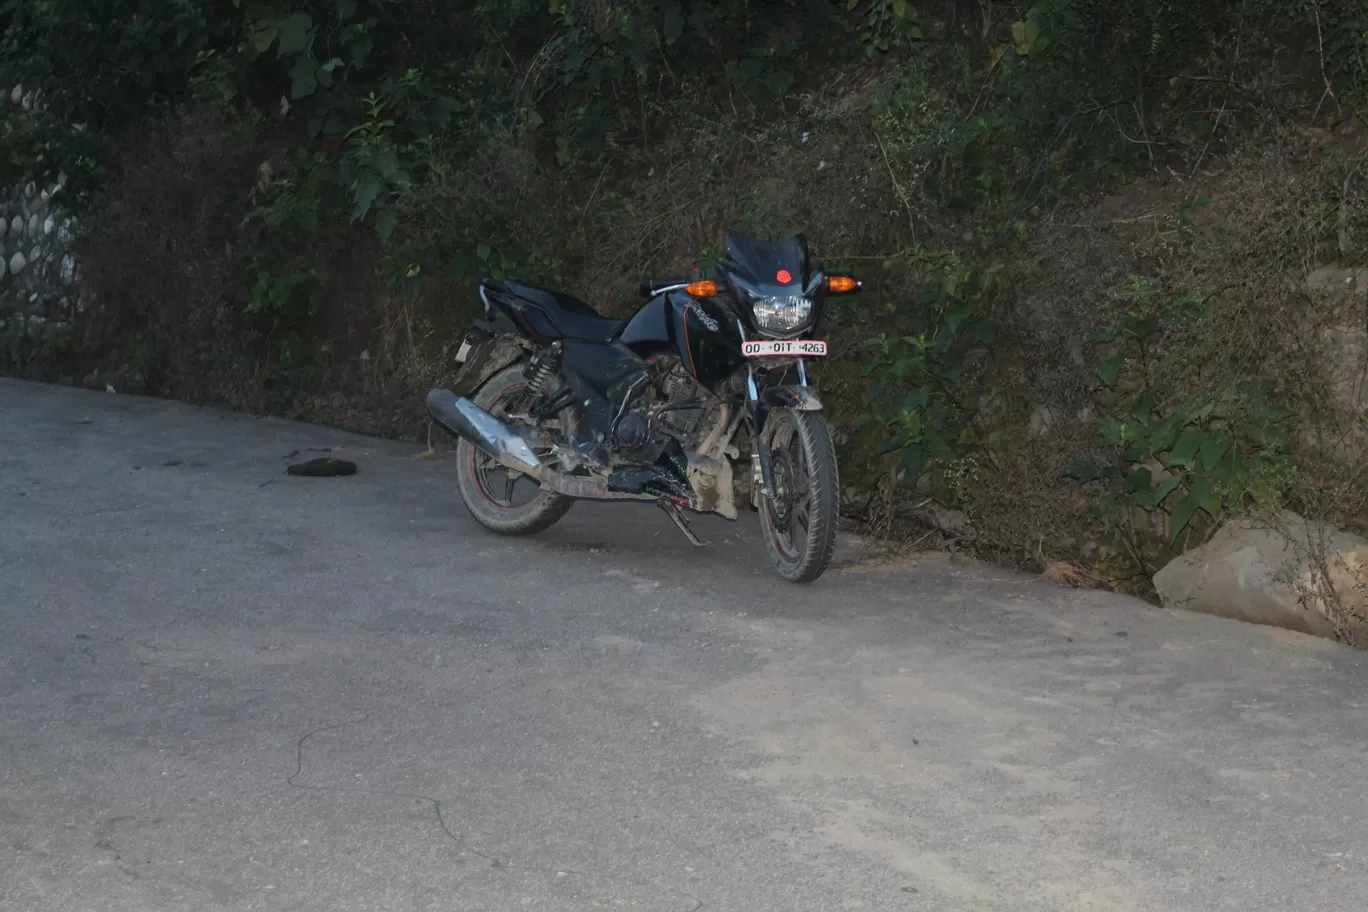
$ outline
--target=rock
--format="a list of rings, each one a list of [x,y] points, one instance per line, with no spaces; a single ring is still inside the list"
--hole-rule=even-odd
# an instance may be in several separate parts
[[[1326,371],[1329,389],[1334,399],[1341,408],[1354,412],[1368,411],[1368,378],[1365,374],[1365,367],[1368,363],[1368,331],[1360,327],[1343,325],[1322,327],[1321,333],[1327,356],[1321,362]]]
[[[16,276],[20,274],[27,265],[27,261],[22,253],[15,253],[11,258],[9,262],[9,267],[10,273]]]
[[[1368,295],[1368,269],[1353,269],[1331,266],[1324,266],[1316,269],[1307,276],[1306,289],[1315,296],[1337,298],[1352,295]]]
[[[1054,416],[1050,409],[1044,406],[1038,405],[1032,408],[1028,424],[1028,434],[1033,437],[1040,437],[1046,435],[1054,424]]]
[[[1093,408],[1085,407],[1071,411],[1063,406],[1038,404],[1032,407],[1028,420],[1027,433],[1032,437],[1041,438],[1060,428],[1067,426],[1071,423],[1079,425],[1090,425],[1095,419]]]
[[[1368,647],[1368,623],[1358,618],[1368,616],[1368,541],[1327,524],[1309,521],[1287,512],[1274,523],[1239,521],[1226,524],[1207,544],[1177,558],[1155,574],[1154,584],[1165,606],[1289,629],[1327,638],[1341,638]]]
[[[972,524],[967,514],[960,510],[948,508],[935,504],[922,504],[912,507],[902,507],[897,511],[898,516],[911,518],[923,525],[934,529],[952,538],[969,538],[972,533]]]
[[[936,527],[942,532],[953,537],[962,538],[968,537],[971,533],[972,529],[969,518],[963,511],[933,506],[929,512]]]

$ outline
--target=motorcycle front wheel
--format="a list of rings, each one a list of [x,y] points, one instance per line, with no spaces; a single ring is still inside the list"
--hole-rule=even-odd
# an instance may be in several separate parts
[[[813,582],[825,572],[834,554],[839,506],[839,484],[835,449],[828,427],[820,413],[777,408],[771,412],[756,445],[769,449],[773,470],[774,490],[760,499],[760,517],[764,542],[774,567],[782,578],[799,583]]]

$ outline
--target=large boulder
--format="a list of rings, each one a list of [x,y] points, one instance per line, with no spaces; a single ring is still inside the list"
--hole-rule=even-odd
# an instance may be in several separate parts
[[[1206,544],[1175,559],[1156,574],[1154,584],[1165,605],[1260,624],[1272,625],[1368,647],[1368,541],[1323,523],[1312,522],[1289,512],[1271,522],[1240,521],[1228,523]]]

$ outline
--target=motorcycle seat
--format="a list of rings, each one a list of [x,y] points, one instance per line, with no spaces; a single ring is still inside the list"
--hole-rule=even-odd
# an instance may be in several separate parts
[[[481,283],[492,293],[513,298],[525,317],[547,335],[553,335],[572,340],[607,342],[614,338],[623,325],[623,321],[601,316],[588,304],[570,295],[535,287],[518,282],[486,278]]]

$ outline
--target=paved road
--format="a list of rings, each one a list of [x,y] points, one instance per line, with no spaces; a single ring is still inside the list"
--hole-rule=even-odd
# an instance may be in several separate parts
[[[639,910],[643,912],[845,910],[1184,912],[1359,912],[1368,907],[1368,667],[1362,654],[1310,639],[931,560],[902,576],[848,568],[804,589],[772,580],[750,525],[705,524],[719,545],[697,554],[651,508],[582,506],[539,540],[514,543],[484,535],[465,515],[442,460],[414,460],[414,447],[135,398],[0,382],[0,910],[207,910]],[[363,469],[352,479],[295,479],[277,475],[289,451],[341,446]]]

